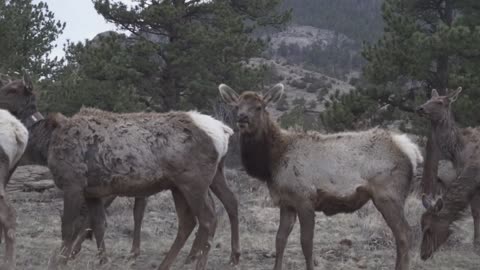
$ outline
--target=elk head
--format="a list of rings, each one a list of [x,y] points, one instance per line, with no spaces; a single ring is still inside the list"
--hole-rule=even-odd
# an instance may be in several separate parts
[[[0,109],[4,109],[9,111],[18,118],[23,119],[31,115],[37,111],[35,95],[33,91],[33,85],[31,79],[25,74],[23,80],[15,80],[8,83],[0,88]]]
[[[427,102],[420,106],[416,108],[416,112],[420,115],[428,118],[433,121],[439,121],[448,117],[450,113],[450,105],[457,100],[458,97],[462,90],[460,86],[458,89],[449,93],[445,96],[440,96],[436,90],[432,88],[431,97]]]
[[[422,235],[423,234],[421,245],[421,259],[426,260],[430,258],[433,254],[448,238],[451,233],[450,227],[450,223],[447,219],[439,217],[439,213],[443,207],[443,200],[440,198],[433,202],[424,195],[422,197],[422,202],[424,206],[427,210],[422,216],[421,221]]]
[[[279,83],[274,86],[262,95],[251,91],[244,92],[240,95],[235,92],[232,88],[224,84],[219,84],[219,89],[220,95],[223,101],[228,104],[235,107],[237,110],[237,125],[241,134],[247,134],[252,135],[260,132],[269,119],[269,115],[265,107],[270,103],[275,103],[279,101],[283,95],[284,89],[283,84]]]

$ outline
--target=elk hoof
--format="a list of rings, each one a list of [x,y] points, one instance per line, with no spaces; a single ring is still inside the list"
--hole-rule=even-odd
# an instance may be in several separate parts
[[[197,259],[198,255],[196,254],[191,254],[188,256],[187,257],[185,261],[186,266],[187,265],[192,263]]]
[[[0,270],[14,270],[15,268],[13,263],[5,263],[0,266]]]
[[[239,263],[240,256],[240,252],[232,252],[229,263],[229,265],[234,266],[238,265]]]
[[[107,256],[104,255],[100,257],[99,262],[100,265],[106,265],[104,264],[108,263],[109,260]]]
[[[474,240],[474,252],[478,255],[480,256],[480,240],[476,240],[475,242]]]
[[[72,258],[70,259],[74,259],[80,252],[82,248],[81,245],[76,245],[78,246],[75,246],[71,253],[70,257]]]
[[[129,256],[128,255],[127,260],[135,260],[140,254],[140,250],[138,249],[132,249]]]

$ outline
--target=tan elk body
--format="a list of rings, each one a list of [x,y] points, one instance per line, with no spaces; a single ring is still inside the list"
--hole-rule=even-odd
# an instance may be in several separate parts
[[[446,96],[440,96],[436,90],[432,90],[431,99],[416,109],[419,114],[430,119],[432,125],[434,140],[439,148],[443,158],[451,161],[455,168],[457,177],[445,189],[443,196],[435,202],[431,202],[425,195],[423,199],[423,203],[427,210],[423,215],[421,221],[423,236],[421,247],[421,258],[425,260],[431,257],[436,250],[445,242],[451,233],[451,224],[464,216],[466,207],[470,204],[474,223],[474,245],[480,255],[480,128],[458,128],[453,117],[450,104],[454,103],[463,89],[459,87],[456,91],[452,91]]]
[[[15,268],[16,246],[16,214],[14,209],[8,199],[6,192],[6,188],[11,176],[15,170],[26,148],[28,141],[28,132],[22,123],[6,110],[0,109],[0,240],[5,234],[5,264],[0,268],[9,270]]]
[[[62,220],[63,262],[70,256],[75,242],[84,227],[85,222],[89,221],[102,256],[102,261],[106,259],[104,251],[105,212],[102,198],[113,195],[139,197],[144,197],[166,190],[172,190],[179,223],[177,236],[168,253],[158,269],[169,269],[190,234],[198,221],[199,226],[194,257],[198,258],[196,270],[205,269],[209,252],[216,226],[216,219],[213,200],[209,192],[212,183],[224,182],[223,169],[223,160],[227,152],[229,138],[233,132],[229,127],[209,116],[194,112],[141,113],[118,114],[92,109],[83,109],[70,119],[57,115],[42,120],[37,111],[36,98],[30,82],[16,80],[0,88],[0,107],[9,111],[25,123],[31,134],[26,153],[27,160],[48,165],[56,184],[64,193],[64,208]],[[86,205],[89,218],[83,215]]]
[[[266,183],[273,200],[280,209],[280,223],[276,238],[276,258],[274,270],[282,270],[282,263],[287,240],[297,217],[300,223],[302,249],[305,257],[307,270],[314,270],[312,250],[315,220],[315,211],[322,211],[328,215],[355,211],[371,199],[392,230],[396,241],[397,249],[396,270],[406,270],[409,266],[409,225],[405,219],[403,207],[416,166],[423,161],[419,148],[405,136],[377,128],[365,131],[340,133],[325,135],[317,132],[301,133],[289,132],[281,129],[270,117],[266,109],[267,104],[279,100],[283,92],[283,85],[277,84],[264,95],[248,91],[239,95],[229,87],[223,84],[219,88],[221,96],[226,103],[236,107],[240,138],[242,161],[248,174]]]

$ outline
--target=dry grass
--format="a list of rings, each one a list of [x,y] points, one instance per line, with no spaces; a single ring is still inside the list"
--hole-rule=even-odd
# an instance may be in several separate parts
[[[395,261],[395,245],[389,229],[371,203],[354,214],[326,217],[322,214],[317,214],[314,251],[317,269],[393,269]],[[85,241],[82,251],[77,258],[69,263],[67,269],[155,269],[165,255],[175,236],[176,230],[176,216],[170,193],[164,192],[149,199],[142,232],[142,254],[134,263],[125,259],[129,252],[133,225],[132,216],[133,200],[126,198],[117,199],[109,210],[106,240],[110,262],[100,267],[97,262],[95,242]],[[279,217],[279,210],[271,205],[267,189],[262,184],[240,172],[229,170],[227,175],[230,186],[238,196],[240,203],[240,220],[242,257],[240,265],[234,269],[257,270],[272,269],[274,262],[274,243]],[[60,191],[51,190],[43,193],[29,193],[19,192],[11,195],[18,213],[17,247],[17,269],[47,269],[49,259],[60,245],[60,219],[59,214],[62,207]],[[458,224],[458,228],[446,247],[436,254],[435,258],[427,262],[421,261],[418,254],[420,234],[419,224],[420,216],[423,211],[420,202],[414,195],[407,200],[406,209],[409,222],[413,229],[415,242],[412,248],[412,258],[411,269],[480,269],[480,256],[474,254],[472,247],[473,231],[472,219],[468,217]],[[217,209],[219,220],[213,247],[209,257],[208,269],[233,269],[228,266],[230,251],[230,229],[227,215],[217,201]],[[304,261],[299,241],[299,227],[297,223],[290,237],[286,252],[284,269],[304,269]],[[172,269],[192,269],[194,266],[185,266],[183,262],[191,246],[193,237],[191,236]]]

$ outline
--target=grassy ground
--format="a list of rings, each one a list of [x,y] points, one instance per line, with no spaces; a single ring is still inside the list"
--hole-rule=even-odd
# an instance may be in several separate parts
[[[70,262],[66,269],[155,269],[164,257],[176,234],[176,216],[170,192],[165,192],[150,198],[142,232],[142,255],[135,261],[128,261],[133,225],[132,216],[133,200],[126,198],[117,199],[109,209],[106,243],[110,260],[106,265],[98,266],[96,255],[96,244],[91,241],[86,241],[81,252],[75,260]],[[370,202],[369,204],[354,214],[326,217],[322,214],[317,213],[314,250],[316,269],[394,269],[395,257],[395,246],[389,229]],[[229,170],[227,176],[230,186],[238,197],[240,204],[240,220],[242,257],[240,265],[235,268],[228,266],[230,251],[230,229],[227,215],[217,200],[218,226],[213,247],[209,257],[208,269],[236,269],[255,270],[272,269],[274,262],[274,241],[279,219],[279,210],[271,205],[267,189],[258,181],[251,179],[241,172]],[[10,195],[18,212],[17,245],[17,269],[46,269],[50,258],[60,246],[60,213],[62,208],[61,191],[51,189],[42,193],[30,192],[15,192]],[[473,223],[470,217],[458,223],[458,228],[445,247],[428,262],[421,261],[418,254],[420,237],[419,220],[423,210],[420,202],[415,196],[411,196],[406,203],[407,216],[415,234],[412,255],[411,269],[480,269],[480,257],[473,252],[472,244],[473,234]],[[304,269],[304,262],[299,241],[299,228],[298,221],[289,239],[286,251],[284,269]],[[177,259],[173,269],[193,269],[192,265],[183,264],[193,240],[192,235]]]

